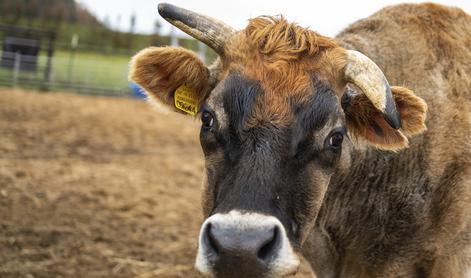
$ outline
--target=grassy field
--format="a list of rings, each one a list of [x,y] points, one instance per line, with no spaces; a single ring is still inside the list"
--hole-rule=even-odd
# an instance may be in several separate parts
[[[85,87],[100,88],[105,88],[109,90],[126,91],[129,83],[127,79],[128,65],[131,56],[119,55],[110,55],[91,53],[77,52],[72,56],[69,51],[55,51],[52,63],[52,68],[51,81],[56,85],[52,85],[54,90],[64,90],[71,84],[75,86],[78,85]],[[38,70],[35,72],[19,72],[17,87],[34,88],[34,86],[28,85],[24,81],[25,79],[38,81],[44,79],[44,70],[46,66],[46,55],[41,55],[38,61]],[[5,86],[9,86],[13,85],[13,72],[9,69],[2,68],[0,71],[0,85]]]
[[[63,50],[56,50],[53,55],[51,80],[52,82],[51,90],[62,91],[78,91],[84,93],[92,93],[98,91],[92,89],[102,89],[105,91],[123,93],[129,93],[129,82],[127,78],[129,61],[130,61],[132,54],[126,55],[116,55],[86,52],[80,52],[78,51],[73,54],[69,51]],[[40,81],[44,80],[44,71],[47,59],[46,55],[42,54],[39,58],[38,63],[38,70],[35,72],[19,72],[17,86],[21,88],[32,89],[39,89],[39,84],[32,85],[24,80]],[[7,87],[12,86],[14,77],[13,71],[9,69],[0,68],[0,86]],[[214,60],[214,54],[211,50],[212,54],[207,57],[209,61]]]
[[[77,82],[91,84],[115,88],[121,88],[126,87],[128,83],[127,79],[128,65],[130,58],[129,56],[120,56],[100,54],[90,53],[75,53],[73,60],[72,60],[70,52],[58,51],[55,55],[53,62],[53,79],[68,81],[69,79],[69,74],[68,70],[71,62],[72,63],[71,82]],[[45,56],[41,58],[45,60]],[[45,64],[45,61],[40,62]]]
[[[0,48],[2,46],[6,37],[34,38],[38,31],[18,31],[23,29],[35,28],[52,31],[56,34],[54,42],[55,51],[52,66],[51,83],[44,84],[44,70],[46,66],[46,51],[49,42],[46,37],[40,38],[40,54],[38,72],[22,72],[16,76],[10,69],[0,68],[0,86],[6,87],[13,86],[30,89],[42,89],[58,91],[73,91],[92,94],[121,93],[129,93],[127,77],[129,59],[137,51],[151,45],[158,46],[170,45],[171,41],[170,35],[164,34],[138,34],[130,32],[122,32],[111,29],[80,5],[68,0],[45,0],[29,1],[4,0],[0,5],[0,24],[5,29],[17,31],[0,32]],[[178,39],[178,45],[196,51],[200,51],[200,46],[197,41],[188,37]],[[77,52],[72,60],[69,50],[73,37],[78,38]],[[207,62],[215,61],[216,54],[209,48],[204,49]]]

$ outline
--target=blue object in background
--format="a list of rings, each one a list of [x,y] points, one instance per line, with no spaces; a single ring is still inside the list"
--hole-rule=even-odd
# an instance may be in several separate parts
[[[132,81],[129,85],[129,89],[130,88],[132,92],[134,97],[141,99],[146,99],[147,97],[144,91],[144,89],[137,84],[133,82]]]

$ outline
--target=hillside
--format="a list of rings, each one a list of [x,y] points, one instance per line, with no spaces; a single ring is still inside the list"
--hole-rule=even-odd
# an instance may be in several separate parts
[[[2,0],[0,3],[0,24],[4,24],[53,30],[57,32],[56,48],[63,49],[69,49],[71,38],[76,33],[79,37],[79,50],[83,51],[130,55],[134,53],[138,50],[150,45],[166,45],[170,44],[170,39],[168,36],[136,34],[116,31],[110,29],[83,6],[73,0]],[[185,47],[197,50],[197,42],[191,39],[180,39],[180,43]],[[215,56],[211,52],[209,55]]]
[[[100,28],[101,27],[105,27],[89,11],[73,0],[2,0],[0,4],[0,19],[2,23],[9,24],[22,24],[44,28],[54,28],[62,24],[76,24],[87,25]]]

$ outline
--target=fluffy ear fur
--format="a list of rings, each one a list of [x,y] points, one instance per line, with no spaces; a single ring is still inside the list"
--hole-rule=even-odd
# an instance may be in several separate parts
[[[401,117],[402,127],[398,130],[393,129],[384,119],[382,114],[376,109],[364,94],[359,94],[347,100],[342,100],[346,117],[349,132],[356,136],[364,139],[369,143],[380,149],[395,151],[404,148],[408,146],[408,140],[406,136],[412,136],[420,133],[426,130],[425,122],[427,107],[425,101],[414,94],[411,90],[401,87],[392,86],[391,88],[396,105]]]
[[[199,58],[192,52],[183,48],[177,47],[149,47],[136,54],[131,60],[130,67],[129,79],[137,83],[147,92],[148,96],[172,108],[173,110],[181,112],[175,108],[174,101],[174,94],[176,89],[184,84],[194,93],[196,98],[202,101],[206,94],[209,76],[209,70]]]

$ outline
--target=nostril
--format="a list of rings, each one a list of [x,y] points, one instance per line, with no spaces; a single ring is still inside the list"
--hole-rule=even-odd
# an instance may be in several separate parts
[[[279,242],[280,240],[280,233],[279,229],[276,225],[272,230],[272,236],[267,238],[266,242],[262,244],[257,254],[258,258],[265,261],[269,259],[276,254],[276,250]]]
[[[211,252],[217,255],[219,254],[219,250],[217,241],[213,233],[212,232],[212,227],[211,223],[208,223],[206,229],[205,237],[206,241],[206,244],[209,252]]]

